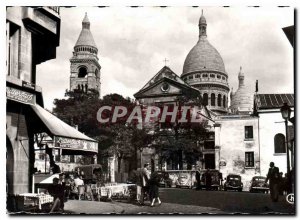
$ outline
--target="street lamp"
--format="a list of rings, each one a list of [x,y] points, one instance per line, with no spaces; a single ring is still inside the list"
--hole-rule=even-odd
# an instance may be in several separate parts
[[[288,120],[290,119],[291,111],[291,110],[287,103],[284,103],[284,104],[281,108],[280,110],[282,115],[282,117],[285,121],[286,137],[286,145],[287,161],[287,172],[289,176],[290,173],[290,160],[289,156],[288,139]]]

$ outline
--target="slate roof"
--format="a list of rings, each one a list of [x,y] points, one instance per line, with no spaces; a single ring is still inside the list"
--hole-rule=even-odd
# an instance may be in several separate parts
[[[255,101],[257,109],[268,109],[281,108],[285,102],[286,103],[291,107],[294,107],[294,94],[259,94],[255,95]]]

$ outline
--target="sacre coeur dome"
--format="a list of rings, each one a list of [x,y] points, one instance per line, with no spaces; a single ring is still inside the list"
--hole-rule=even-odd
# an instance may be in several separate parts
[[[188,54],[186,58],[184,63],[182,76],[189,73],[199,71],[207,71],[205,70],[216,71],[226,73],[224,63],[222,58],[218,51],[210,44],[206,38],[206,36],[201,36],[198,42],[197,43],[191,50]]]
[[[228,94],[229,90],[228,79],[228,75],[226,72],[224,63],[222,58],[219,52],[211,45],[207,39],[207,24],[202,9],[202,14],[199,20],[198,26],[199,28],[199,39],[195,46],[191,49],[185,59],[183,67],[183,71],[181,77],[184,81],[193,87],[199,90],[203,105],[209,109],[217,114],[223,114],[228,112]]]

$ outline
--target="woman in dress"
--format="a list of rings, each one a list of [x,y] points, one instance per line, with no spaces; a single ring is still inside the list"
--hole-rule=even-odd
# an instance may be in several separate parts
[[[159,205],[161,205],[161,201],[159,197],[159,184],[161,177],[161,175],[156,171],[154,171],[151,175],[149,182],[149,194],[151,205],[149,206],[153,207],[156,199],[157,199]]]

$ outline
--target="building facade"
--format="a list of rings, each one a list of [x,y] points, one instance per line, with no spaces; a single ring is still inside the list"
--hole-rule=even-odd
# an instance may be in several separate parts
[[[287,172],[287,160],[286,137],[286,133],[284,121],[280,112],[280,108],[286,103],[291,107],[292,112],[290,117],[294,117],[294,94],[257,94],[255,97],[255,115],[257,115],[259,119],[259,134],[260,138],[261,160],[261,172],[264,176],[268,173],[269,164],[272,160],[275,164],[283,174]],[[290,167],[294,167],[294,145],[292,141],[294,138],[294,125],[290,122],[288,122],[288,130],[289,138],[288,136],[289,143],[288,141],[290,160]]]
[[[49,155],[50,166],[54,168],[55,162],[53,152],[57,150],[63,154],[78,154],[83,152],[92,155],[98,153],[98,142],[81,133],[74,128],[60,120],[50,112],[43,108],[43,103],[42,88],[36,85],[36,65],[56,57],[56,49],[59,45],[60,31],[60,22],[59,7],[7,7],[6,12],[6,31],[7,59],[6,66],[7,70],[6,77],[6,150],[7,154],[6,161],[6,173],[7,207],[7,211],[21,211],[23,208],[18,206],[17,198],[22,194],[30,192],[34,193],[34,175],[37,170],[35,166],[36,150],[35,145],[39,148],[43,147],[45,152]],[[51,142],[44,146],[37,135],[45,133],[51,138]]]
[[[70,90],[72,91],[77,90],[85,92],[92,89],[98,92],[100,97],[101,88],[101,84],[100,80],[101,76],[101,67],[99,63],[98,53],[98,49],[95,42],[92,34],[90,30],[90,22],[87,15],[86,13],[82,23],[82,29],[75,45],[72,58],[70,60],[70,69],[71,73],[70,78]]]
[[[7,99],[6,112],[6,139],[7,161],[6,168],[7,174],[6,176],[8,200],[8,207],[10,204],[12,196],[17,194],[31,191],[31,187],[32,181],[31,176],[34,172],[32,160],[34,162],[34,134],[37,130],[37,124],[33,124],[31,105],[38,104],[43,107],[42,88],[36,85],[36,65],[56,57],[56,49],[59,45],[60,29],[59,7],[7,7],[6,12],[6,44],[7,48],[6,77],[6,95]]]
[[[151,78],[141,90],[134,94],[134,96],[140,105],[146,106],[157,106],[168,107],[184,105],[190,101],[199,99],[200,94],[199,90],[191,86],[183,80],[167,66],[164,66],[158,73]],[[140,153],[141,163],[142,164],[147,162],[157,169],[175,170],[190,169],[191,165],[187,155],[182,152],[182,150],[174,151],[169,149],[176,149],[176,143],[179,141],[180,137],[176,137],[174,130],[168,127],[163,123],[154,124],[156,123],[143,123],[142,127],[151,131],[151,133],[158,133],[160,134],[158,138],[161,145],[165,147],[158,146],[154,143],[152,147],[146,148]],[[210,129],[205,138],[197,142],[198,149],[204,154],[203,157],[198,157],[194,164],[200,164],[201,166],[214,169],[215,165],[214,158],[215,158],[214,143],[214,136]],[[201,107],[201,115],[204,119],[204,121],[209,121],[209,123],[205,125],[213,129],[210,119],[212,117],[206,107],[200,105]],[[168,152],[165,160],[161,160],[162,156],[154,150],[155,147],[161,149],[161,154]],[[190,146],[184,146],[187,148]],[[182,102],[181,100],[186,100]]]
[[[226,116],[219,116],[215,121],[215,139],[216,149],[218,149],[218,158],[216,161],[216,165],[217,169],[221,172],[224,178],[229,174],[236,174],[241,175],[244,186],[244,190],[247,190],[249,188],[251,179],[254,176],[259,176],[261,173],[261,164],[260,166],[261,157],[259,133],[258,129],[259,123],[258,117],[247,115],[228,115]]]

